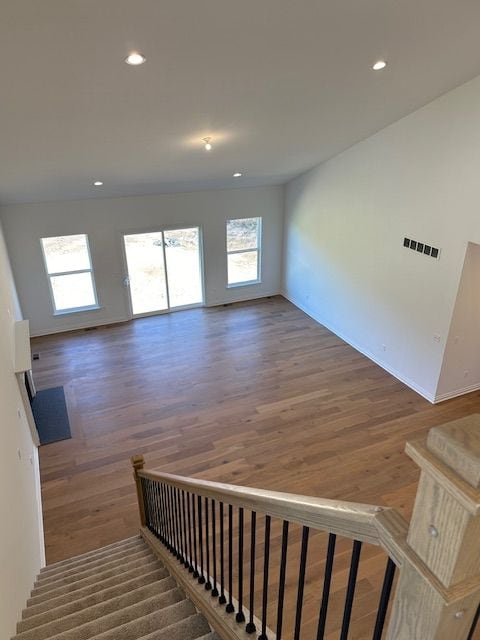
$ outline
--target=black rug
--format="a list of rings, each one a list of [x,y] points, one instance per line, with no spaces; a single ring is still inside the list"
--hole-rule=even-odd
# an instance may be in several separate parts
[[[42,390],[37,392],[32,402],[32,409],[41,444],[47,444],[71,438],[71,433],[63,386]]]

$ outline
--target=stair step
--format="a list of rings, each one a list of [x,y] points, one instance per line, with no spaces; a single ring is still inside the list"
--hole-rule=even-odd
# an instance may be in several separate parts
[[[168,571],[158,562],[154,562],[148,569],[143,566],[136,567],[125,572],[89,585],[77,590],[74,597],[77,600],[91,595],[97,593],[123,585],[135,579],[143,579],[147,574],[156,573],[159,579],[168,577]],[[27,608],[23,612],[23,619],[27,619],[31,616],[36,615],[55,608],[72,602],[72,594],[68,591],[58,596],[38,602],[28,604]]]
[[[32,615],[17,623],[17,634],[24,632],[62,618],[66,618],[80,614],[104,603],[107,603],[117,598],[133,593],[137,593],[139,589],[145,589],[145,593],[149,593],[149,589],[152,588],[154,593],[162,593],[176,587],[176,582],[171,576],[163,577],[164,573],[155,571],[123,583],[76,600],[70,601],[53,609],[49,609],[36,615]]]
[[[109,545],[86,552],[86,553],[77,555],[58,562],[47,565],[40,570],[40,574],[45,573],[76,561],[82,560],[97,555],[97,556],[109,553],[115,549],[137,542],[144,542],[140,535],[137,535],[130,538],[118,541]]]
[[[75,556],[54,565],[48,565],[41,570],[37,578],[41,579],[61,574],[66,571],[79,568],[83,565],[87,566],[88,564],[101,561],[113,556],[127,552],[136,548],[142,548],[146,545],[142,539],[134,539],[122,545],[117,546],[110,550],[104,551],[103,549],[92,552],[86,556]]]
[[[28,606],[36,604],[67,593],[71,594],[75,591],[87,586],[93,586],[104,580],[115,577],[134,569],[147,570],[148,565],[155,565],[156,561],[153,556],[126,563],[122,566],[111,569],[83,579],[70,584],[65,585],[37,594],[33,594],[27,602]],[[73,594],[71,597],[75,597]]]
[[[180,621],[196,613],[193,604],[188,600],[184,599],[164,608],[143,614],[139,612],[139,618],[121,623],[125,612],[120,611],[113,615],[108,623],[116,624],[107,630],[102,628],[106,617],[52,637],[48,640],[87,640],[91,638],[98,640],[134,640]]]
[[[92,556],[84,560],[77,560],[65,565],[58,567],[47,572],[40,572],[37,578],[37,583],[69,575],[74,572],[80,570],[85,570],[96,566],[100,566],[104,563],[120,558],[149,547],[140,541],[136,541],[122,547],[117,548],[110,552]]]
[[[161,581],[151,583],[125,593],[121,594],[68,615],[60,615],[58,608],[51,611],[52,617],[47,621],[39,625],[33,625],[29,630],[17,631],[17,640],[43,640],[61,632],[69,630],[139,603],[152,597],[174,590],[177,586],[173,578],[167,578]]]
[[[184,619],[143,637],[139,640],[206,640],[220,640],[217,635],[210,632],[210,628],[206,620],[202,614],[196,613]],[[125,636],[117,640],[126,640],[129,636]]]
[[[147,548],[141,548],[135,553],[129,554],[105,563],[99,566],[95,566],[80,570],[80,569],[64,576],[47,578],[41,582],[37,581],[32,591],[31,596],[39,595],[48,591],[83,579],[95,575],[99,575],[103,572],[108,571],[116,567],[123,566],[127,563],[136,561],[142,558],[148,557],[153,558],[152,552]]]

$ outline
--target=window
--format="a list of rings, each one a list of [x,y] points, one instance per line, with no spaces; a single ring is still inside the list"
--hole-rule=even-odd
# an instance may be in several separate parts
[[[261,217],[254,218],[244,218],[227,220],[227,256],[228,286],[235,286],[256,283],[260,282],[260,258],[261,236]]]
[[[80,234],[46,238],[41,239],[44,258],[55,313],[59,314],[98,308],[98,304],[94,281],[87,234]]]

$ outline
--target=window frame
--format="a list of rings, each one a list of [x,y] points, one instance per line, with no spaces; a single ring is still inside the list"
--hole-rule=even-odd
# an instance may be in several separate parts
[[[261,257],[262,257],[263,227],[263,220],[262,216],[242,216],[244,217],[227,218],[225,225],[225,242],[227,262],[227,267],[226,271],[227,279],[227,288],[233,288],[259,284],[261,284],[262,280]],[[257,241],[256,248],[229,250],[228,247],[228,223],[233,221],[242,220],[247,220],[249,219],[255,219],[258,221],[257,228]],[[228,259],[229,255],[257,252],[257,278],[252,280],[230,283],[228,281]]]
[[[84,233],[72,233],[59,236],[47,236],[40,238],[40,244],[50,295],[54,316],[65,315],[100,309],[97,292],[93,265],[88,234]],[[48,269],[47,257],[43,241],[54,238],[67,238],[70,236],[79,236],[77,235],[85,236],[87,253],[90,269],[81,269],[66,271],[54,272],[50,273]],[[91,277],[92,286],[95,302],[91,305],[81,306],[64,309],[57,309],[52,282],[53,277],[74,275],[83,273],[89,273]]]

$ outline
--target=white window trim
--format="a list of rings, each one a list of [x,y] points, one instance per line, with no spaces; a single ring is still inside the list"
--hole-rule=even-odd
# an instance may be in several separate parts
[[[91,255],[88,234],[68,234],[65,236],[49,236],[40,238],[40,243],[50,295],[53,311],[53,316],[57,316],[96,310],[101,308],[98,302],[98,298],[94,274],[94,270]],[[43,240],[54,237],[68,237],[68,235],[83,235],[86,239],[86,245],[90,268],[88,269],[81,269],[69,271],[55,272],[49,273],[47,259],[44,247]],[[91,277],[93,292],[95,301],[94,304],[80,307],[75,307],[57,310],[51,279],[54,277],[73,275],[82,273],[89,273]]]
[[[234,288],[252,285],[261,284],[262,281],[261,276],[262,234],[263,220],[261,216],[247,216],[243,217],[229,218],[226,221],[225,229],[227,264],[227,288]],[[250,219],[254,218],[258,220],[257,231],[257,244],[256,248],[228,250],[228,224],[230,221],[246,219]],[[257,252],[257,278],[252,280],[232,283],[228,283],[228,256],[230,255],[248,253],[251,252]]]

